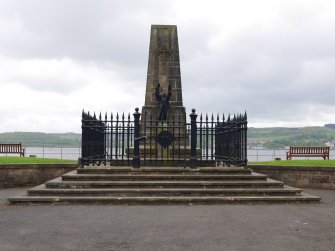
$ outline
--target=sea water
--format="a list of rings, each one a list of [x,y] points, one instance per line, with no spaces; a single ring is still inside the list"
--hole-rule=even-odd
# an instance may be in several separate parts
[[[64,147],[25,147],[25,156],[28,157],[31,155],[35,155],[36,157],[43,158],[51,158],[62,159],[77,160],[81,155],[81,147],[70,147],[72,148]],[[280,158],[285,161],[287,149],[248,149],[247,156],[249,162],[253,162],[268,161],[274,160],[276,158]],[[335,151],[333,148],[330,152],[330,159],[335,159]],[[7,156],[18,156],[18,154],[7,154]],[[0,156],[6,156],[6,154],[0,154]],[[321,158],[310,158],[313,159],[323,159]],[[304,159],[303,157],[298,159]],[[304,158],[307,159],[309,158]]]

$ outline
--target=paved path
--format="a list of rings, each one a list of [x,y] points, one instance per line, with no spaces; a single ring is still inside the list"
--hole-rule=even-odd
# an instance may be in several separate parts
[[[335,191],[319,190],[305,190],[306,192],[323,197],[321,204],[273,205],[216,205],[182,206],[178,205],[168,206],[122,206],[100,205],[76,205],[54,206],[47,205],[33,206],[9,206],[6,201],[8,197],[22,193],[27,189],[6,189],[0,190],[0,250],[35,250],[164,250],[255,250],[259,251],[264,250],[306,251],[313,250],[335,250]]]

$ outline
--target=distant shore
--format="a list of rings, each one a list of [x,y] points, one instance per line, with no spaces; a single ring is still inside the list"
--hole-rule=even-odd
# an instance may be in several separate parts
[[[335,128],[325,126],[323,127],[311,127],[289,128],[282,128],[278,127],[270,128],[248,128],[248,148],[253,149],[284,149],[289,146],[327,146],[334,147],[335,141]],[[0,143],[22,143],[24,147],[80,147],[81,143],[81,133],[52,133],[30,132],[7,132],[5,133],[0,133]]]

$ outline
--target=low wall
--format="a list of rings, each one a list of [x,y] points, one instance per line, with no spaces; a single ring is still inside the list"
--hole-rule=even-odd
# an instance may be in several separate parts
[[[285,182],[285,184],[301,188],[313,188],[330,189],[335,190],[335,167],[320,167],[298,166],[279,166],[257,165],[249,165],[247,166],[257,173],[266,174],[270,178],[278,180]]]
[[[79,164],[0,164],[0,188],[4,188],[26,186],[32,186],[41,184],[47,181],[55,178],[63,174],[71,171],[77,168]]]

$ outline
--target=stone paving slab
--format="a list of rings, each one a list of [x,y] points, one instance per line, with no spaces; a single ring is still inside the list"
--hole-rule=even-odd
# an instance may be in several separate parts
[[[60,206],[44,205],[30,206],[8,205],[6,198],[24,193],[29,188],[0,189],[0,250],[258,250],[301,250],[306,251],[313,250],[334,250],[335,242],[335,192],[330,190],[318,190],[304,189],[308,193],[322,197],[321,203],[313,204],[227,205],[182,205],[154,206],[72,205]]]

